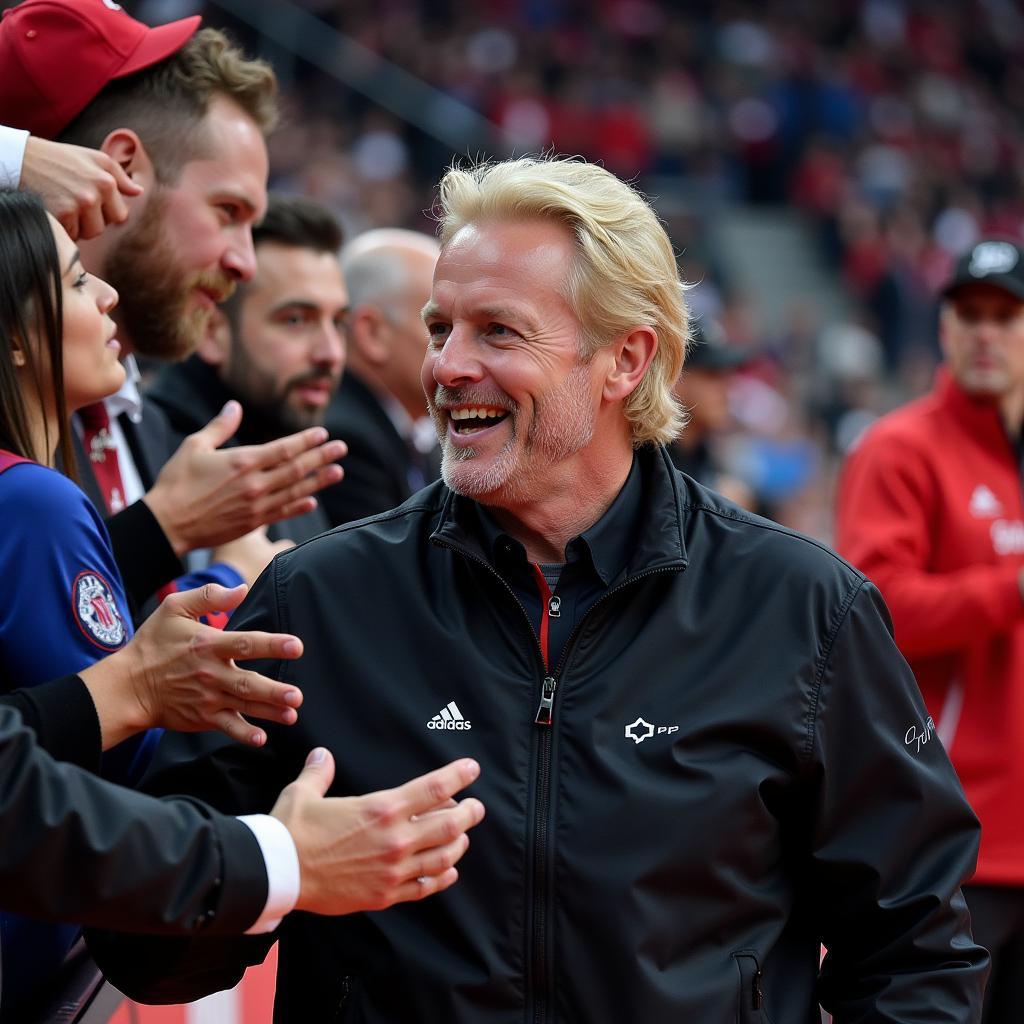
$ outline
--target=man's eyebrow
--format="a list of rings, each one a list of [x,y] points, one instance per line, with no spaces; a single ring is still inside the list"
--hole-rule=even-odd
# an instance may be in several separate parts
[[[271,309],[271,316],[286,310],[300,310],[304,312],[311,312],[318,313],[321,307],[318,303],[305,298],[285,298],[275,304]],[[342,308],[342,312],[347,313],[350,307],[347,302]]]
[[[523,309],[511,306],[496,305],[479,307],[475,312],[477,319],[495,320],[501,322],[511,321],[522,325],[529,331],[535,332],[538,328],[535,322]]]
[[[510,321],[523,325],[528,331],[534,332],[538,329],[535,322],[524,310],[511,306],[495,305],[493,306],[481,306],[472,311],[473,317],[478,320],[493,320],[501,322]],[[441,315],[438,305],[429,300],[422,310],[421,315],[425,321]]]
[[[261,222],[266,214],[266,209],[260,209],[256,202],[244,193],[225,190],[221,195],[220,201],[225,202],[233,202],[244,208],[248,217],[257,222]]]

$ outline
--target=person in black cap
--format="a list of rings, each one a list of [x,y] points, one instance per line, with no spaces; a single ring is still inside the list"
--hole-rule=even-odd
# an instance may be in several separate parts
[[[687,421],[683,432],[668,449],[675,466],[699,482],[714,489],[744,507],[753,508],[755,496],[746,482],[730,473],[721,465],[714,448],[714,437],[728,428],[732,420],[728,402],[729,385],[736,371],[751,361],[751,353],[747,349],[729,344],[720,326],[712,320],[695,325],[683,372],[674,389],[675,395],[687,412]]]
[[[875,423],[844,466],[838,498],[836,547],[879,586],[892,613],[897,643],[913,668],[932,717],[907,728],[906,744],[917,744],[938,736],[948,751],[983,827],[978,869],[965,890],[976,940],[992,952],[993,969],[986,998],[985,1024],[1003,1024],[1020,1019],[1019,994],[1024,973],[1024,819],[1017,810],[1024,781],[1024,501],[1021,475],[1024,416],[1024,250],[1014,241],[987,238],[965,253],[941,296],[940,339],[945,359],[931,393]]]

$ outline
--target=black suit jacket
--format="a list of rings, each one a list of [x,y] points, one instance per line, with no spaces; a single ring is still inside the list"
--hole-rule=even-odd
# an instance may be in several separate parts
[[[111,784],[76,766],[57,762],[39,746],[36,734],[24,724],[17,709],[23,695],[15,693],[0,699],[0,830],[0,909],[40,918],[167,934],[187,934],[199,932],[241,933],[261,914],[267,895],[267,876],[259,846],[248,826],[185,797],[159,800]],[[67,721],[55,725],[50,717],[65,718],[67,694],[76,686],[85,691],[81,681],[70,679],[49,685],[61,692],[52,704],[40,696],[48,686],[34,688],[37,721],[44,721],[41,735],[66,733]],[[98,739],[91,755],[99,761]]]
[[[346,370],[341,385],[329,409],[326,425],[332,437],[347,442],[349,453],[343,461],[345,479],[321,493],[320,500],[333,527],[385,511],[401,504],[413,493],[410,470],[418,469],[427,484],[438,478],[440,466],[436,452],[421,458],[419,464],[373,391],[352,370]]]

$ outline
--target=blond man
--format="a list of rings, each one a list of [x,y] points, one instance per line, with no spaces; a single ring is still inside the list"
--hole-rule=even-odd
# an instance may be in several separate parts
[[[441,251],[424,317],[430,341],[421,377],[441,443],[443,479],[389,512],[343,527],[276,558],[237,618],[247,628],[300,630],[307,645],[302,663],[261,664],[261,670],[303,687],[310,713],[290,732],[275,730],[263,752],[235,757],[228,785],[236,810],[263,804],[309,743],[327,738],[346,751],[338,791],[377,786],[451,753],[477,757],[488,818],[461,864],[459,885],[439,901],[334,920],[304,919],[282,928],[276,1019],[390,1021],[718,1024],[809,1021],[821,1002],[841,1019],[971,1021],[979,1003],[987,956],[971,942],[959,884],[977,855],[977,828],[939,743],[904,744],[908,727],[927,718],[913,679],[892,643],[883,606],[872,585],[822,546],[745,512],[675,471],[664,448],[683,424],[673,395],[689,328],[671,243],[644,197],[600,167],[578,161],[524,159],[448,172],[440,189]],[[174,1001],[232,983],[246,964],[261,961],[272,939],[153,945],[107,939],[100,952],[116,983],[137,997]],[[224,784],[223,764],[195,765],[188,782],[209,788]],[[821,941],[831,947],[819,979]]]

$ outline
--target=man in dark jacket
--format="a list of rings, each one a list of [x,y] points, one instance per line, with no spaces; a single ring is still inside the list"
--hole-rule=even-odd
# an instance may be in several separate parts
[[[259,445],[308,427],[322,425],[330,402],[337,389],[345,358],[344,323],[348,310],[348,298],[338,259],[342,236],[337,220],[324,206],[304,198],[271,196],[264,220],[253,229],[257,273],[252,281],[239,284],[220,312],[215,314],[194,355],[183,363],[166,365],[147,394],[163,411],[180,440],[205,426],[229,400],[238,401],[245,412],[234,440],[241,444]],[[271,525],[268,536],[299,542],[327,529],[330,524],[320,506],[303,515]],[[230,556],[222,560],[237,564]]]
[[[503,1022],[809,1024],[822,1004],[842,1022],[973,1022],[979,1010],[988,956],[973,943],[959,885],[975,864],[979,831],[888,627],[884,606],[870,583],[825,547],[746,512],[675,471],[663,446],[678,432],[682,414],[671,397],[685,347],[687,316],[670,241],[643,197],[599,167],[577,161],[523,159],[448,173],[441,184],[442,248],[425,317],[430,340],[422,376],[441,439],[443,479],[395,510],[322,536],[277,557],[235,619],[236,627],[302,631],[307,647],[301,663],[258,663],[262,672],[302,685],[307,705],[300,725],[273,733],[264,749],[223,753],[215,765],[192,764],[167,785],[190,785],[227,810],[264,808],[311,741],[328,736],[345,755],[336,784],[340,793],[375,787],[445,755],[472,754],[484,767],[477,790],[489,808],[451,892],[427,904],[334,919],[294,916],[281,926],[276,1020]],[[261,962],[273,938],[170,940],[124,943],[108,937],[95,945],[114,983],[135,997],[174,1001],[233,984],[246,964]]]

